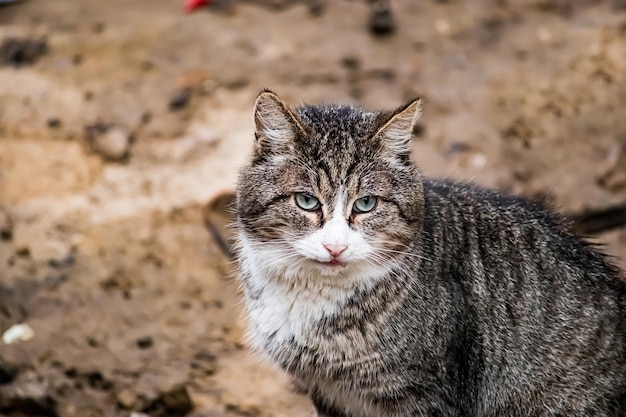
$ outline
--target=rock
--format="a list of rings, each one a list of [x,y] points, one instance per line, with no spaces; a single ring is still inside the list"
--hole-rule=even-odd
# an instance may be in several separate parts
[[[382,36],[389,35],[395,32],[396,26],[389,0],[375,0],[371,2],[370,9],[369,29],[372,34],[378,36]]]
[[[190,397],[185,387],[179,386],[163,394],[160,400],[162,403],[166,411],[171,414],[184,415],[193,410],[193,405]]]
[[[8,213],[4,210],[0,208],[0,239],[7,241],[12,239],[13,235],[13,222],[11,218]]]
[[[48,261],[48,265],[54,268],[68,268],[74,266],[76,259],[74,253],[70,253],[68,256],[49,259]]]
[[[93,371],[86,372],[80,375],[82,379],[84,379],[90,387],[96,390],[106,391],[110,391],[113,387],[113,383],[107,378],[98,370],[91,370]]]
[[[90,143],[92,150],[106,159],[112,161],[119,161],[127,158],[131,142],[131,135],[125,130],[119,127],[110,127],[100,123],[86,127],[85,132],[86,139]]]
[[[318,17],[320,16],[325,12],[326,8],[326,4],[324,0],[308,0],[307,3],[307,8],[310,15],[314,17]]]
[[[130,291],[133,289],[134,285],[130,278],[122,271],[115,271],[106,279],[99,283],[102,289],[109,290],[117,289],[128,298],[130,295]]]
[[[35,336],[35,332],[29,325],[25,323],[17,324],[12,326],[3,333],[2,338],[2,342],[7,345],[9,345],[18,342],[25,342],[31,340]]]
[[[143,349],[147,349],[153,346],[153,340],[150,336],[146,336],[140,338],[136,340],[136,344],[138,348]]]
[[[116,400],[120,406],[126,409],[132,409],[136,406],[137,402],[137,396],[133,390],[125,388],[120,390],[120,391],[116,393]]]
[[[159,415],[164,413],[169,416],[184,416],[193,410],[194,406],[185,386],[177,385],[162,393],[143,411],[149,414],[154,414]]]
[[[45,55],[48,51],[47,41],[43,39],[15,38],[7,38],[0,45],[0,64],[9,65],[15,67],[20,67],[33,64],[43,55]]]
[[[49,394],[49,388],[45,381],[41,380],[34,371],[28,371],[22,373],[12,384],[0,387],[0,414],[50,417],[57,417],[58,414],[56,401]]]
[[[194,355],[194,359],[191,363],[191,367],[193,371],[196,375],[207,376],[213,375],[217,370],[217,360],[216,356],[209,352],[205,350],[201,350]]]
[[[0,385],[8,384],[14,381],[18,373],[19,369],[18,367],[12,364],[8,363],[0,363]]]
[[[47,126],[51,129],[57,129],[61,127],[62,127],[62,122],[59,118],[55,117],[51,118],[49,118],[46,122]]]
[[[175,93],[169,102],[168,108],[172,112],[178,111],[187,106],[191,98],[192,89],[188,88],[183,88]]]

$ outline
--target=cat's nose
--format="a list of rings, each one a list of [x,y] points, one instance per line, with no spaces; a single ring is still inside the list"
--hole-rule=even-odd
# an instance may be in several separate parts
[[[349,247],[346,245],[326,244],[323,244],[324,248],[325,247],[332,257],[338,257]]]

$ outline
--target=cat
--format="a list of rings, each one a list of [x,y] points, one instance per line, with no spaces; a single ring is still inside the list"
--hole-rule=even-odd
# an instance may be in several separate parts
[[[329,105],[290,107],[268,89],[259,94],[254,107],[255,139],[251,160],[240,172],[236,199],[239,270],[249,320],[248,339],[252,348],[304,384],[320,417],[409,417],[626,416],[626,286],[619,271],[591,245],[571,234],[561,217],[533,201],[466,184],[423,177],[411,156],[411,142],[423,104],[418,98],[393,111],[370,112],[354,106]]]

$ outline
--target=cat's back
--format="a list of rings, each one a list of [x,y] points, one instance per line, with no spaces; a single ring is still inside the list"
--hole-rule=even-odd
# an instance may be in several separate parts
[[[498,287],[506,297],[524,297],[523,289],[533,288],[537,294],[553,294],[553,298],[544,302],[555,302],[557,296],[581,302],[593,302],[599,309],[603,307],[612,308],[626,317],[626,281],[619,270],[599,248],[572,233],[564,219],[540,202],[522,197],[508,195],[473,185],[441,180],[424,180],[425,208],[423,238],[432,258],[436,259],[439,267],[447,268],[452,275],[458,275],[470,286],[484,285],[493,288]],[[604,307],[599,300],[604,299]]]
[[[547,399],[553,384],[571,386],[571,404],[584,403],[578,408],[594,407],[594,394],[612,392],[621,407],[625,407],[626,385],[626,285],[617,269],[593,246],[569,232],[565,222],[542,204],[522,197],[515,197],[469,185],[437,180],[426,180],[424,185],[425,207],[423,240],[431,263],[426,268],[452,296],[473,324],[479,340],[476,345],[484,359],[484,373],[491,382],[484,390],[496,392],[498,386],[508,386],[517,391],[522,402],[525,395],[544,395],[530,391],[524,379],[544,386]],[[580,389],[589,393],[586,399],[575,398]]]
[[[550,264],[569,265],[573,270],[564,272],[563,276],[579,273],[605,276],[605,281],[615,284],[616,289],[626,292],[625,281],[619,278],[620,272],[600,250],[598,246],[589,243],[571,232],[565,219],[542,202],[524,197],[505,194],[471,184],[427,178],[424,182],[425,207],[424,226],[426,234],[433,238],[432,242],[436,244],[446,244],[457,255],[461,253],[482,259],[498,257],[500,262],[517,264],[521,266],[542,262]],[[506,256],[513,256],[512,260]]]

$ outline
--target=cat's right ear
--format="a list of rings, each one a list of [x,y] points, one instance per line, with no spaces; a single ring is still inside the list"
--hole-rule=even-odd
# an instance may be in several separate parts
[[[273,92],[265,90],[257,98],[254,107],[254,118],[256,129],[255,134],[257,151],[264,151],[277,152],[286,151],[292,148],[296,136],[304,132],[304,130],[294,115],[289,109],[287,105]]]
[[[423,111],[423,102],[421,98],[417,98],[397,109],[378,131],[374,136],[381,138],[388,148],[393,154],[402,158],[409,158],[411,153],[412,140],[414,135],[415,126]]]

